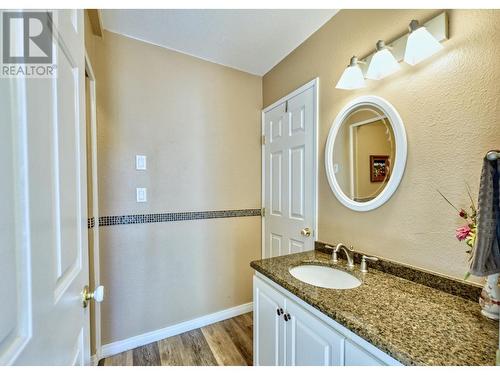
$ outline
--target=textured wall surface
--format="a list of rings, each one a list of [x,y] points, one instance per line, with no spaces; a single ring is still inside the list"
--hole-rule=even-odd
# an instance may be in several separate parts
[[[255,76],[111,33],[106,32],[103,39],[95,44],[97,85],[99,202],[100,216],[155,213],[260,208],[260,111],[262,107],[262,79]],[[110,226],[100,228],[101,276],[107,291],[106,301],[102,305],[102,342],[106,344],[252,301],[252,273],[248,262],[260,257],[260,217],[250,217]],[[135,171],[135,154],[147,155],[148,171]],[[135,187],[147,187],[148,203],[135,203]]]
[[[437,14],[439,10],[343,10],[263,77],[264,107],[316,77],[320,77],[319,127],[319,240],[327,242],[343,241],[362,251],[462,279],[467,267],[464,244],[458,243],[454,236],[454,228],[462,222],[436,192],[437,187],[459,206],[468,206],[465,181],[477,192],[482,159],[489,149],[500,148],[500,29],[500,11],[449,10],[450,39],[443,43],[444,51],[413,67],[403,64],[401,71],[381,81],[368,83],[366,88],[354,91],[335,90],[335,85],[352,54],[362,56],[372,51],[378,39],[393,39],[405,31],[410,20],[415,18],[423,21]],[[408,137],[408,153],[407,166],[401,185],[391,199],[383,206],[371,212],[360,213],[349,210],[339,203],[329,188],[324,167],[324,150],[329,128],[341,108],[358,95],[379,95],[393,104],[403,119]]]

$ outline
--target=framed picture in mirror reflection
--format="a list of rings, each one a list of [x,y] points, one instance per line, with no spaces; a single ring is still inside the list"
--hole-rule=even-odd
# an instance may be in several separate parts
[[[383,182],[389,178],[390,168],[390,159],[389,155],[370,155],[370,182]]]

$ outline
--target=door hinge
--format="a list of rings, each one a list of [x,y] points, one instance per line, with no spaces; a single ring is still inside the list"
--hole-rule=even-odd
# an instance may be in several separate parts
[[[264,145],[265,145],[266,141],[266,139],[265,135],[262,135],[261,138],[261,144]]]
[[[288,111],[288,101],[286,101],[285,104],[285,113],[289,112]]]
[[[261,208],[261,217],[264,217],[265,215],[265,207]]]

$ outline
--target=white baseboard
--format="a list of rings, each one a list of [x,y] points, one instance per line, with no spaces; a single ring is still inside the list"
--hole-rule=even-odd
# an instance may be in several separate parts
[[[193,319],[160,329],[111,343],[103,345],[101,351],[101,358],[106,358],[120,353],[129,350],[157,341],[186,332],[195,329],[230,318],[252,311],[253,307],[253,302],[247,303]]]

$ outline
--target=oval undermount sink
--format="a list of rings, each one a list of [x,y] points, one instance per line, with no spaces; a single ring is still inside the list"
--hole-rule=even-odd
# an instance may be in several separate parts
[[[334,268],[326,266],[306,264],[308,265],[301,265],[291,268],[289,271],[291,275],[303,282],[319,287],[335,289],[348,289],[355,288],[361,285],[361,281],[354,276],[344,271]]]

